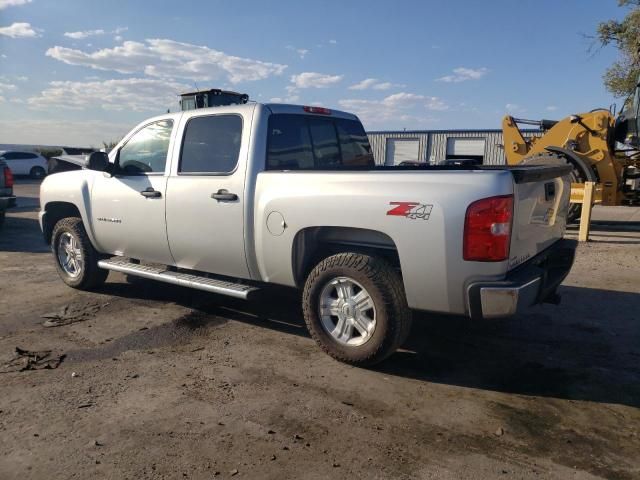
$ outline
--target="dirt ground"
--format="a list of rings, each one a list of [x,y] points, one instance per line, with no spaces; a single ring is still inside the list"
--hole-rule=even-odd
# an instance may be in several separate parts
[[[16,186],[20,207],[10,213],[0,237],[0,370],[16,370],[15,347],[34,351],[51,350],[50,358],[65,355],[58,368],[0,373],[0,479],[272,478],[455,479],[487,478],[640,479],[640,222],[607,220],[607,211],[600,209],[592,243],[580,246],[575,267],[562,288],[562,305],[536,307],[512,320],[474,324],[462,318],[416,314],[413,331],[405,348],[376,369],[357,369],[338,363],[319,351],[305,331],[297,292],[268,288],[257,301],[249,303],[151,282],[131,282],[112,272],[105,287],[95,293],[78,292],[67,287],[58,279],[48,247],[43,243],[37,223],[38,185],[24,180]],[[42,325],[57,315],[70,324],[48,328]],[[631,208],[620,215],[639,215]]]

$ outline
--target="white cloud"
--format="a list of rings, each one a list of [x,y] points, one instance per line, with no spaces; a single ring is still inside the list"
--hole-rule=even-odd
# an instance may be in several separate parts
[[[294,103],[299,102],[300,98],[298,95],[289,95],[285,97],[274,97],[270,98],[269,102],[272,103]]]
[[[7,55],[5,54],[0,54],[0,57],[4,59],[8,58],[7,57]]]
[[[0,35],[4,35],[13,38],[31,38],[39,36],[37,32],[33,29],[30,23],[22,22],[15,22],[9,26],[0,28]]]
[[[8,83],[0,82],[0,92],[13,91],[17,89],[16,85]]]
[[[31,2],[33,0],[0,0],[0,10],[13,6],[18,6],[26,4]]]
[[[365,90],[369,89],[378,90],[386,90],[390,89],[394,87],[401,87],[405,85],[394,84],[389,82],[382,82],[377,79],[373,78],[368,78],[348,87],[351,90]]]
[[[126,27],[119,27],[114,30],[110,31],[106,31],[103,29],[98,29],[81,31],[69,32],[65,32],[63,36],[77,40],[86,38],[92,36],[98,36],[108,34],[113,34],[118,35],[114,38],[118,41],[122,39],[122,38],[119,34],[129,29]]]
[[[433,122],[434,119],[425,115],[425,111],[442,111],[449,108],[440,98],[404,92],[400,92],[386,97],[381,100],[346,99],[338,101],[341,107],[358,115],[364,123],[371,125],[384,125],[404,123],[415,123]]]
[[[301,48],[297,48],[291,45],[287,45],[286,48],[297,53],[301,59],[304,59],[306,55],[310,52],[308,49]]]
[[[315,72],[304,72],[300,74],[291,76],[291,81],[295,88],[326,88],[338,83],[343,79],[343,75],[328,75]]]
[[[44,109],[52,107],[78,110],[88,108],[95,109],[99,108],[118,111],[127,110],[162,113],[168,108],[176,111],[178,107],[178,94],[189,89],[189,85],[165,80],[136,78],[99,81],[80,82],[68,81],[54,81],[49,83],[49,87],[36,96],[29,98],[27,102],[31,109]]]
[[[377,84],[378,80],[374,78],[369,78],[362,80],[362,81],[348,87],[351,90],[365,90],[370,88],[374,86],[373,85]]]
[[[98,29],[96,30],[79,31],[73,32],[65,32],[63,36],[74,39],[83,39],[92,36],[105,35],[105,31],[102,29]]]
[[[505,108],[508,113],[513,113],[522,112],[526,111],[518,104],[510,103],[505,104]]]
[[[102,147],[102,141],[111,141],[120,140],[131,128],[133,124],[121,124],[99,121],[70,121],[66,119],[40,120],[12,120],[8,121],[0,120],[0,143],[10,143],[44,145],[91,146]]]
[[[552,112],[556,111],[558,108],[558,107],[554,105],[551,105],[546,107],[546,110]]]
[[[153,77],[178,78],[207,81],[226,78],[231,83],[259,80],[281,74],[288,66],[228,55],[223,52],[204,46],[199,46],[166,39],[147,39],[144,43],[133,41],[125,41],[122,45],[111,48],[107,48],[90,53],[76,49],[57,46],[48,49],[46,55],[68,64],[88,67],[100,70],[111,70],[127,74],[136,74],[143,73]]]
[[[0,103],[7,101],[4,99],[6,98],[0,95]]]
[[[427,110],[443,111],[448,109],[448,106],[440,99],[436,97],[425,96],[411,93],[403,92],[391,95],[382,100],[382,103],[391,107],[396,108],[416,106],[423,105]]]
[[[331,39],[330,38],[329,43],[333,45],[337,45],[338,41],[337,43],[337,40],[333,39]]]
[[[484,67],[476,69],[461,67],[453,69],[453,75],[449,75],[438,78],[437,81],[440,81],[448,83],[457,83],[472,80],[478,80],[485,76],[489,71],[488,69]]]
[[[115,41],[120,42],[124,39],[123,38],[121,35],[116,35],[114,38]]]

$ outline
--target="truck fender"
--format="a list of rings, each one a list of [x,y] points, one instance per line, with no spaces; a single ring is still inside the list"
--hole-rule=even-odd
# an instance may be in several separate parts
[[[49,236],[56,222],[65,216],[71,214],[74,209],[82,220],[84,227],[91,242],[96,250],[101,251],[96,241],[91,220],[91,213],[90,192],[89,183],[84,179],[80,184],[80,188],[71,192],[67,192],[65,188],[62,188],[58,185],[53,186],[52,191],[46,193],[41,189],[42,212],[41,213],[41,227],[45,236],[45,240],[49,242]],[[53,175],[45,180],[50,182],[57,175]]]
[[[597,177],[595,173],[588,163],[584,161],[581,157],[574,152],[568,149],[563,148],[554,146],[549,146],[545,149],[551,152],[560,154],[567,158],[567,160],[580,170],[583,174],[584,178],[588,181],[597,182]]]

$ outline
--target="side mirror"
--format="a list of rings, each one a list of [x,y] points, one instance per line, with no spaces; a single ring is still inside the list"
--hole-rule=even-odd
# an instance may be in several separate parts
[[[104,152],[97,151],[91,153],[88,157],[87,168],[91,170],[99,171],[103,172],[108,171],[109,165],[109,160],[108,155]]]

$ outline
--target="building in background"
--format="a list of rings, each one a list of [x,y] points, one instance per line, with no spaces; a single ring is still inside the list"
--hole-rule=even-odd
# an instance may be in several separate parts
[[[422,130],[418,131],[373,131],[367,133],[377,165],[397,165],[404,161],[417,161],[433,164],[437,164],[449,159],[476,159],[487,165],[502,165],[506,163],[503,148],[502,130]],[[540,134],[539,130],[524,130],[523,135],[527,138]]]

